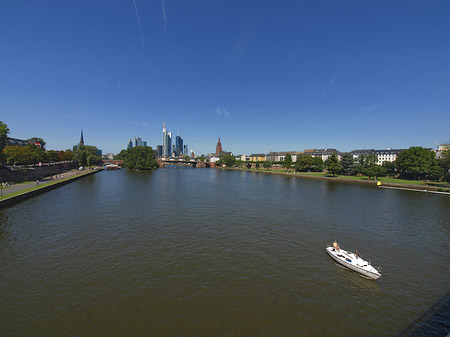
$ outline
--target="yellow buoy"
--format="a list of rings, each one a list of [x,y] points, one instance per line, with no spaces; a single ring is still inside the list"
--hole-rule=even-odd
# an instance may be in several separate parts
[[[382,185],[381,181],[378,181],[377,184],[377,186],[381,186]]]

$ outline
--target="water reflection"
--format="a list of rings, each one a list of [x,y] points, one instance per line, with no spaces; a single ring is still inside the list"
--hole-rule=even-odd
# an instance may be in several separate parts
[[[334,330],[345,336],[377,335],[389,336],[398,334],[449,290],[446,275],[450,275],[448,232],[450,215],[446,197],[379,189],[371,186],[222,170],[169,167],[155,172],[137,173],[124,170],[105,172],[67,185],[0,212],[1,308],[0,325],[7,336],[19,331],[24,335],[90,335],[94,330],[96,335],[162,335],[325,335]],[[365,259],[383,267],[383,277],[374,283],[335,264],[324,251],[334,238],[347,250],[358,249]]]

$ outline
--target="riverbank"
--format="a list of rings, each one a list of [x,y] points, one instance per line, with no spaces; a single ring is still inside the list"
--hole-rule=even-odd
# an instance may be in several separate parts
[[[363,177],[347,176],[336,175],[336,177],[328,176],[324,173],[288,172],[279,170],[261,169],[257,169],[218,167],[221,169],[230,170],[234,170],[250,172],[266,174],[271,174],[288,176],[309,179],[327,180],[330,181],[357,183],[376,186],[378,181],[381,181],[382,186],[415,190],[440,192],[444,194],[450,194],[450,187],[444,187],[429,185],[425,182],[415,181],[402,181],[399,179],[394,179],[399,181],[392,182],[393,178],[381,177],[377,180],[369,180]]]
[[[2,196],[0,196],[0,209],[43,193],[79,179],[99,172],[104,169],[102,168],[94,170],[87,170],[82,172],[74,170],[63,173],[63,174],[52,177],[48,180],[23,184],[13,185],[3,190],[2,191]]]

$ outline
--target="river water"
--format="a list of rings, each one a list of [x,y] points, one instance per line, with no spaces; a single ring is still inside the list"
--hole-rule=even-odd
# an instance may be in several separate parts
[[[321,181],[237,171],[170,167],[153,172],[105,171],[82,179],[0,211],[0,336],[348,336],[394,336],[400,334],[450,291],[450,196],[382,189],[361,184]],[[359,251],[363,258],[383,267],[382,278],[373,282],[339,266],[326,254],[325,249],[335,238],[344,249]]]

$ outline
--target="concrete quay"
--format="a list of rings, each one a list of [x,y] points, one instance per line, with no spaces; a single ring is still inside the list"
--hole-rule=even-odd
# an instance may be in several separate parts
[[[23,184],[12,185],[11,187],[5,188],[2,189],[2,199],[0,199],[0,209],[4,208],[27,199],[54,189],[87,176],[97,173],[103,169],[103,168],[95,170],[89,170],[86,172],[81,172],[73,170],[47,178],[42,181]],[[8,194],[15,194],[9,198]],[[22,194],[21,191],[25,191]]]

